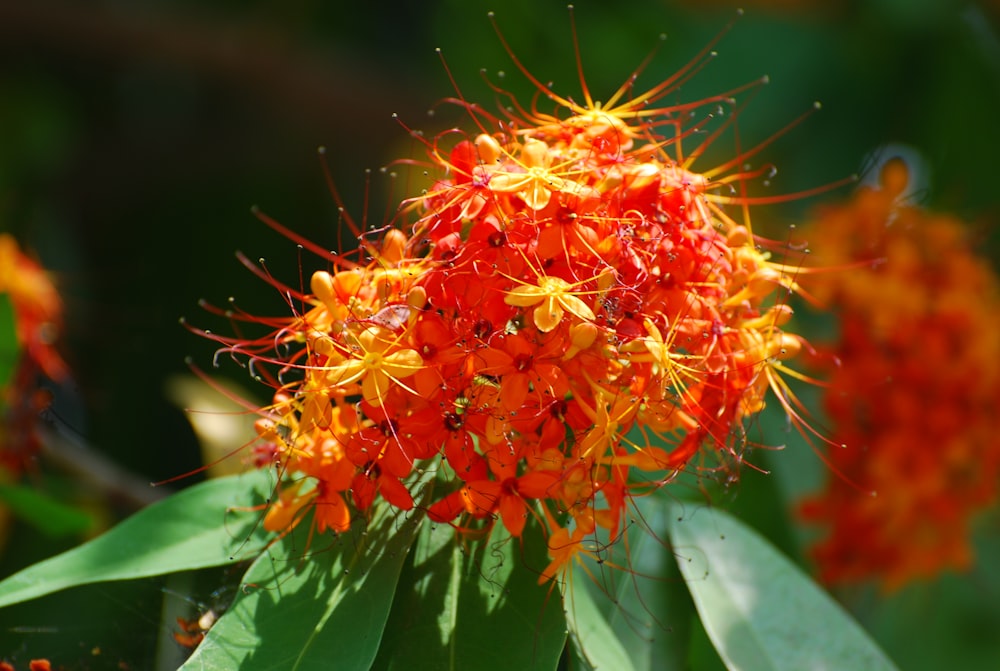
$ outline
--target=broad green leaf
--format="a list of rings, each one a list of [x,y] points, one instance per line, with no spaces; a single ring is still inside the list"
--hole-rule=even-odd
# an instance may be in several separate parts
[[[366,530],[362,521],[345,534],[335,537],[310,535],[311,517],[304,520],[296,531],[274,544],[255,561],[244,577],[241,593],[183,667],[184,671],[232,671],[236,669],[298,671],[337,669],[369,669],[376,654],[397,586],[400,570],[422,518],[420,513],[400,513],[381,503]]]
[[[58,501],[32,487],[21,485],[0,485],[0,500],[10,508],[14,515],[35,527],[50,537],[55,537],[83,533],[92,526],[93,520],[90,515],[76,508]]]
[[[582,668],[633,668],[637,671],[665,671],[684,668],[690,623],[694,613],[694,608],[666,542],[668,500],[660,492],[651,495],[635,497],[631,500],[630,523],[627,536],[599,544],[601,562],[590,560],[583,566],[574,567],[573,592],[568,595],[566,605],[571,634],[574,630],[573,619],[582,620],[587,611],[571,613],[575,600],[581,598],[582,585],[589,589],[589,599],[596,607],[605,623],[585,622],[595,630],[590,634],[577,636],[574,642],[584,660],[579,660]],[[611,652],[597,648],[607,647],[624,649],[629,664],[607,661]],[[604,642],[607,635],[613,637],[612,641]]]
[[[7,385],[15,370],[20,349],[16,336],[15,316],[10,298],[6,293],[0,292],[0,390]]]
[[[592,579],[576,565],[565,587],[565,609],[569,633],[577,665],[580,669],[593,670],[636,671],[629,654],[622,645],[604,614],[595,603],[587,584]]]
[[[548,562],[545,541],[538,526],[530,521],[521,539],[512,539],[501,524],[496,524],[489,538],[477,541],[457,538],[454,530],[446,525],[424,525],[407,564],[374,669],[416,671],[493,670],[554,670],[565,644],[566,626],[558,590],[553,584],[538,585],[539,572]]]
[[[635,521],[630,525],[625,570],[614,573],[614,603],[608,602],[610,624],[632,659],[637,671],[664,671],[684,668],[689,626],[694,613],[693,605],[677,569],[667,542],[669,500],[662,490],[654,494],[634,498],[632,517]]]
[[[112,580],[130,579],[227,564],[246,559],[259,551],[264,541],[257,514],[239,511],[262,502],[269,491],[268,472],[255,472],[244,475],[211,480],[182,491],[135,514],[104,534],[78,547],[27,568],[0,583],[0,607],[32,599],[73,586]]]
[[[855,671],[859,669],[874,671],[895,669],[894,665],[853,619],[809,578],[756,533],[729,515],[716,509],[674,506],[671,532],[675,556],[688,585],[706,631],[728,668],[766,671],[812,669]]]

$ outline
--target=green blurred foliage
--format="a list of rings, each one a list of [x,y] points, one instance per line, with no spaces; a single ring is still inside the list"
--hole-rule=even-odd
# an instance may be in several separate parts
[[[0,389],[8,384],[15,371],[20,350],[15,331],[16,324],[13,307],[8,295],[2,294],[0,298]],[[4,409],[6,405],[5,401],[0,400],[0,410]]]
[[[303,236],[331,249],[349,245],[316,155],[317,146],[329,147],[327,164],[351,214],[380,223],[408,187],[387,185],[376,169],[367,205],[365,171],[420,152],[391,114],[431,136],[464,118],[458,110],[437,102],[457,92],[490,108],[495,97],[478,72],[527,101],[533,89],[517,71],[485,16],[492,9],[504,37],[527,68],[561,93],[580,98],[570,19],[564,3],[511,0],[498,4],[451,0],[350,4],[313,1],[86,3],[46,1],[0,4],[0,228],[11,231],[55,273],[66,302],[67,323],[63,346],[75,379],[58,391],[50,419],[152,482],[199,467],[198,446],[183,413],[166,398],[165,379],[186,371],[185,358],[211,370],[214,345],[179,326],[177,318],[227,334],[231,326],[197,307],[200,297],[224,307],[230,299],[253,314],[285,314],[290,310],[278,291],[260,281],[233,259],[235,249],[266,260],[273,275],[294,287],[325,263],[268,228],[249,213],[254,204]],[[738,118],[742,147],[762,142],[820,101],[824,108],[754,158],[779,168],[769,186],[755,185],[755,195],[794,193],[863,171],[872,152],[889,142],[911,145],[932,168],[922,202],[966,218],[996,259],[1000,210],[993,178],[1000,139],[1000,11],[996,3],[925,0],[743,2],[744,16],[736,18],[735,3],[641,0],[619,3],[580,0],[574,14],[587,84],[596,99],[606,99],[654,49],[658,53],[638,78],[638,90],[654,85],[685,64],[733,22],[715,48],[719,55],[668,101],[697,99],[770,76]],[[985,668],[1000,661],[1000,649],[984,624],[1000,622],[996,520],[985,522],[984,558],[974,577],[915,589],[887,600],[867,592],[847,603],[905,668],[939,668],[944,659],[921,652],[933,642],[954,668]],[[790,527],[788,503],[821,465],[785,429],[780,411],[760,419],[766,443],[789,443],[787,453],[768,453],[757,461],[779,471],[776,483],[752,471],[719,495],[790,556],[801,560],[801,536]],[[844,190],[755,210],[755,223],[778,239],[819,204],[847,195]],[[0,559],[0,577],[67,546],[15,527]],[[259,402],[267,398],[243,370],[225,359],[215,374],[239,380]],[[728,134],[695,167],[708,168],[734,156],[734,138]],[[95,613],[113,619],[114,602],[101,602],[106,589],[86,593]],[[49,633],[44,623],[31,625],[27,636],[75,636],[73,631]],[[157,612],[133,622],[162,628]]]

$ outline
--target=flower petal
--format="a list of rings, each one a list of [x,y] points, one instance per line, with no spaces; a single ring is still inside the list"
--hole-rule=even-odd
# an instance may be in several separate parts
[[[559,302],[553,296],[546,296],[545,301],[534,310],[533,317],[535,324],[539,330],[545,333],[553,331],[560,323],[564,315],[564,311]]]
[[[547,296],[547,292],[540,287],[532,285],[523,285],[510,291],[505,298],[505,304],[521,307],[525,307],[537,304]]]
[[[381,367],[385,374],[395,378],[405,378],[411,376],[424,367],[423,359],[417,351],[412,349],[406,349],[394,352],[384,357]]]
[[[589,306],[581,299],[573,295],[562,293],[558,295],[558,302],[565,310],[573,314],[583,321],[588,322],[595,320],[595,315]]]

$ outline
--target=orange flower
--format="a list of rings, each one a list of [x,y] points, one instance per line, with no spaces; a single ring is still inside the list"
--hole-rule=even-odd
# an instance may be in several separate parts
[[[35,362],[47,376],[54,380],[63,380],[68,373],[66,365],[53,346],[62,323],[62,304],[56,289],[41,266],[22,252],[13,237],[5,233],[0,233],[0,292],[8,295],[14,308],[16,336],[19,344],[31,360]]]
[[[861,189],[851,203],[823,211],[813,231],[814,245],[828,265],[867,263],[842,273],[832,272],[816,276],[809,288],[841,314],[840,338],[825,349],[838,362],[824,400],[842,449],[833,449],[828,456],[834,470],[825,487],[802,505],[804,519],[824,527],[828,535],[811,550],[823,579],[834,584],[874,579],[889,591],[914,580],[930,578],[947,569],[967,569],[973,562],[970,535],[975,514],[996,501],[1000,464],[1000,415],[1000,338],[1000,281],[987,263],[976,256],[964,225],[950,217],[931,214],[900,199],[908,179],[906,164],[897,158],[884,164],[880,186]]]
[[[315,484],[283,491],[268,520],[292,523],[330,491],[346,493],[360,511],[382,500],[398,508],[426,510],[430,518],[465,530],[499,521],[516,537],[530,518],[542,521],[553,563],[542,575],[553,578],[597,531],[618,537],[630,498],[672,480],[702,450],[725,461],[742,450],[742,422],[760,410],[768,387],[784,392],[780,378],[794,338],[780,329],[790,314],[783,298],[796,289],[791,270],[763,254],[747,220],[736,222],[726,208],[749,204],[731,188],[755,174],[735,171],[759,146],[703,174],[692,169],[704,146],[685,152],[699,107],[731,105],[735,90],[690,104],[660,105],[709,56],[708,48],[676,75],[645,93],[633,91],[634,75],[603,104],[592,99],[584,81],[582,104],[560,95],[514,64],[560,112],[552,115],[514,105],[500,119],[462,101],[475,129],[469,137],[453,130],[425,142],[432,188],[405,201],[379,243],[348,219],[362,247],[356,255],[322,256],[333,268],[314,273],[307,296],[267,279],[308,307],[302,314],[272,328],[270,336],[252,340],[218,338],[225,352],[250,358],[256,372],[276,385],[276,403],[267,411],[274,426],[260,433],[269,453],[290,475]],[[413,484],[421,471],[437,473],[434,498]],[[333,440],[342,456],[317,458],[319,453]],[[635,428],[642,442],[624,438]]]
[[[39,386],[39,375],[45,375],[55,381],[63,381],[68,375],[68,368],[54,345],[62,325],[62,302],[50,278],[38,263],[24,254],[12,236],[0,232],[0,294],[6,294],[13,311],[14,335],[18,349],[10,379],[0,381],[0,465],[14,475],[22,471],[42,446],[37,427],[39,415],[51,403],[51,393]]]
[[[499,396],[500,405],[507,411],[517,411],[548,403],[549,398],[562,398],[569,387],[556,358],[563,352],[563,344],[555,339],[546,343],[544,339],[528,339],[521,333],[498,336],[493,339],[494,345],[478,353],[481,364],[478,368],[479,374],[497,377],[502,381]],[[536,399],[528,399],[534,392]]]
[[[49,660],[45,659],[32,659],[29,663],[29,671],[51,671],[51,664]],[[0,671],[15,671],[15,667],[7,661],[0,660]]]

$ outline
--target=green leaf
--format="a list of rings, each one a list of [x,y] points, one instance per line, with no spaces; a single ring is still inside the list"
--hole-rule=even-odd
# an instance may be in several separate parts
[[[489,538],[476,541],[458,538],[450,525],[424,525],[405,569],[382,647],[373,669],[418,671],[555,669],[565,644],[566,626],[559,593],[553,584],[538,585],[539,572],[548,562],[545,540],[538,525],[530,520],[521,539],[512,539],[501,524],[496,524]]]
[[[93,520],[90,515],[69,505],[60,502],[29,486],[0,484],[0,498],[18,518],[30,524],[48,536],[55,537],[83,533],[93,525]]]
[[[400,570],[421,519],[420,513],[401,514],[380,501],[366,530],[362,519],[349,532],[333,538],[311,534],[311,517],[303,520],[298,529],[270,547],[251,566],[244,577],[241,593],[183,667],[183,671],[231,671],[237,669],[296,671],[339,669],[369,669],[376,654],[396,589]]]
[[[598,670],[635,671],[636,667],[603,613],[594,602],[587,585],[591,578],[576,565],[566,585],[565,608],[568,627],[577,664],[581,669]]]
[[[256,471],[248,474],[211,480],[182,491],[135,514],[104,534],[76,548],[27,568],[0,583],[0,607],[32,599],[73,586],[105,581],[145,577],[185,570],[218,566],[243,560],[257,552],[263,544],[263,532],[257,523],[260,516],[238,510],[261,503],[269,490],[270,473]]]
[[[630,668],[639,671],[664,671],[685,668],[690,623],[694,615],[694,607],[665,542],[669,502],[661,492],[631,498],[630,523],[627,537],[601,543],[600,563],[589,559],[585,566],[589,575],[578,565],[574,567],[574,582],[566,604],[571,636],[577,619],[577,629],[591,628],[587,635],[581,632],[573,638],[580,667],[601,669]],[[617,649],[625,651],[628,662],[616,661]],[[582,598],[584,611],[571,612]],[[591,602],[597,611],[593,615],[587,612]],[[591,617],[600,617],[604,622],[592,622]]]
[[[0,292],[0,389],[5,388],[15,371],[20,350],[16,335],[15,317],[12,303],[9,296],[5,293]]]
[[[671,532],[675,555],[686,580],[706,631],[729,669],[778,670],[820,669],[854,671],[861,669],[872,671],[895,669],[894,665],[853,619],[808,577],[756,533],[729,515],[711,508],[674,506]]]

